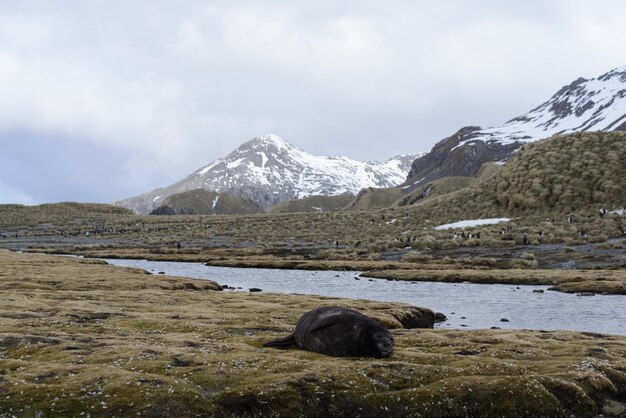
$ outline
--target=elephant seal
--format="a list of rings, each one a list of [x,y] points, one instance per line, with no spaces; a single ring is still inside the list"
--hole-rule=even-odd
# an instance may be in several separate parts
[[[315,352],[331,356],[346,357],[370,357],[379,358],[388,357],[394,349],[394,341],[390,332],[376,321],[361,313],[350,309],[332,306],[317,308],[305,313],[297,322],[294,332],[288,336],[264,343],[263,346],[274,347],[288,347],[292,345],[297,345],[302,348]]]

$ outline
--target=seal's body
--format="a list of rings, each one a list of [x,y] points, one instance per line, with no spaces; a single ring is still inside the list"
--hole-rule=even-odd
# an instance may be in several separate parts
[[[388,330],[377,322],[363,314],[350,309],[330,306],[317,308],[306,313],[298,320],[294,331],[291,335],[264,343],[263,346],[285,347],[295,345],[308,350],[332,356],[345,357],[371,357],[380,358],[389,356],[394,348],[393,338]]]

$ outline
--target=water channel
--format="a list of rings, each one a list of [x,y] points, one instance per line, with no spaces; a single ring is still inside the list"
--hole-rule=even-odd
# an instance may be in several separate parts
[[[626,335],[626,295],[609,295],[581,296],[546,290],[549,286],[527,286],[466,284],[390,281],[360,277],[358,272],[284,270],[270,269],[211,267],[196,263],[106,259],[112,265],[142,268],[156,274],[160,272],[171,275],[202,279],[208,279],[248,292],[250,288],[259,288],[266,292],[304,294],[313,294],[346,298],[408,303],[415,306],[426,307],[445,314],[448,319],[436,327],[453,329],[506,328],[543,330],[565,330]]]

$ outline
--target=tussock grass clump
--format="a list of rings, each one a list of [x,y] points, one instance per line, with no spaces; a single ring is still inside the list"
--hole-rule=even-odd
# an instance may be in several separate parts
[[[523,252],[519,260],[513,260],[513,268],[517,268],[536,269],[538,265],[538,262],[534,254],[530,252]]]
[[[495,258],[491,257],[476,257],[472,259],[472,264],[476,265],[477,266],[494,267],[497,265],[497,261]]]
[[[429,263],[433,258],[431,255],[425,254],[415,251],[410,251],[402,256],[403,261],[413,263]]]

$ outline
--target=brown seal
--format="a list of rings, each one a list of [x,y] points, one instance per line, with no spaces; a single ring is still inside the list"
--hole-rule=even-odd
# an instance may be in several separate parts
[[[297,322],[294,332],[288,336],[264,343],[263,346],[280,347],[287,347],[293,345],[312,351],[332,356],[345,357],[373,357],[377,358],[388,357],[394,349],[394,342],[391,333],[384,327],[366,315],[350,309],[339,307],[330,306],[317,308],[305,313]]]

